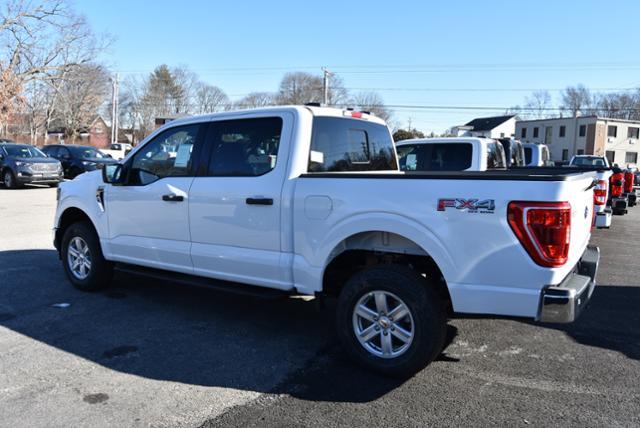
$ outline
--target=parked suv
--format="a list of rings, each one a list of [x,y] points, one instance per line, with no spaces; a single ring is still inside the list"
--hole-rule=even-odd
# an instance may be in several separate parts
[[[25,183],[42,184],[46,184],[52,187],[56,187],[63,179],[62,168],[60,162],[49,157],[34,146],[10,143],[0,143],[0,166],[1,176],[5,186],[12,189],[22,187]]]
[[[65,178],[72,179],[85,172],[100,169],[106,164],[114,164],[118,162],[95,148],[90,146],[60,145],[48,145],[42,149],[47,155],[60,161],[63,168]]]

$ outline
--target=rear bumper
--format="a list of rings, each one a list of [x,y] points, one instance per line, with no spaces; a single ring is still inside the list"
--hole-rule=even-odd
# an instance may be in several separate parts
[[[603,212],[596,212],[595,225],[598,228],[608,228],[611,226],[612,220],[612,211],[610,208],[606,208]]]
[[[590,299],[596,284],[595,279],[597,272],[600,256],[599,247],[588,246],[585,251],[575,270],[571,273],[557,286],[549,286],[542,290],[540,301],[540,307],[537,319],[538,321],[551,323],[569,323],[575,321]]]
[[[628,201],[626,197],[617,197],[611,199],[610,205],[612,209],[614,214],[625,214],[627,211]]]

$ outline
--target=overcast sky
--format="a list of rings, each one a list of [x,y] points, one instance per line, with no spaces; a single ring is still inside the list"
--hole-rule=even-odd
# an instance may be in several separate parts
[[[326,66],[341,76],[349,90],[377,90],[388,105],[410,107],[394,107],[394,119],[404,128],[411,119],[412,126],[427,132],[439,132],[477,117],[503,113],[503,108],[518,104],[534,89],[549,89],[556,99],[561,88],[580,83],[592,88],[607,90],[640,86],[639,31],[640,1],[515,1],[302,1],[195,1],[75,0],[78,11],[85,14],[96,31],[110,33],[117,39],[104,61],[123,75],[148,73],[159,64],[186,65],[206,81],[220,87],[234,100],[252,91],[275,91],[283,72],[297,70],[320,73],[320,66]],[[495,111],[419,108],[417,106],[496,107]]]

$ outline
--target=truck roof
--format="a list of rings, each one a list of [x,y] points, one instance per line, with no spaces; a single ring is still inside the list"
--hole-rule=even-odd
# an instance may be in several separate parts
[[[380,118],[370,113],[361,112],[345,108],[323,107],[295,105],[286,105],[284,106],[273,106],[247,109],[227,111],[223,112],[192,116],[183,117],[169,122],[165,125],[172,126],[180,124],[186,124],[226,118],[224,117],[235,117],[257,113],[274,114],[285,112],[292,112],[295,114],[303,114],[310,111],[313,116],[320,117],[330,117],[353,118],[364,120],[386,126],[386,122]]]
[[[496,141],[492,139],[479,137],[440,137],[438,138],[420,138],[403,140],[396,142],[396,146],[406,145],[411,144],[425,144],[448,143],[459,143],[484,144],[495,143]]]

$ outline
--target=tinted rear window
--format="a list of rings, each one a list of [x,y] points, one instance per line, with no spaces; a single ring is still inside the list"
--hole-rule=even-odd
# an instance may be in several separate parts
[[[576,157],[572,163],[573,165],[584,166],[604,166],[605,164],[603,159],[598,157]]]
[[[421,144],[403,145],[398,148],[399,161],[401,170],[406,171],[462,171],[471,167],[472,159],[472,145],[465,143],[435,143],[431,144]]]
[[[397,166],[393,144],[390,134],[386,126],[361,120],[329,117],[315,117],[313,124],[313,133],[308,171],[313,172],[373,171],[397,170]]]
[[[524,148],[525,156],[525,165],[529,165],[532,161],[532,152],[533,152],[532,148],[528,147],[526,147]]]

